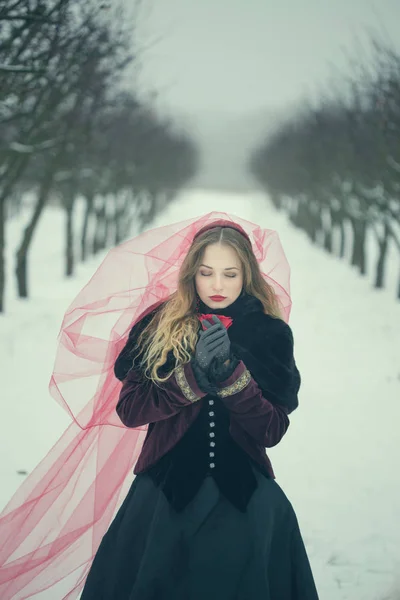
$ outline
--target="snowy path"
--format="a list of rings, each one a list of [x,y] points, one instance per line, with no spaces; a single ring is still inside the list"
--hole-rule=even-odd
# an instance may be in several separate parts
[[[400,573],[400,485],[397,465],[400,412],[400,303],[394,301],[395,277],[398,270],[397,257],[391,262],[391,290],[373,292],[370,282],[357,276],[344,261],[339,261],[312,247],[302,233],[294,229],[257,194],[248,195],[190,192],[183,195],[155,225],[181,220],[214,210],[227,211],[266,227],[278,230],[292,268],[293,311],[290,323],[294,331],[296,359],[303,378],[299,409],[292,414],[289,431],[280,444],[269,451],[278,481],[295,508],[309,555],[321,600],[398,600],[392,590],[400,588],[400,576],[396,583],[395,575]],[[68,415],[48,396],[47,385],[53,363],[56,338],[64,310],[92,274],[100,259],[79,267],[77,278],[67,282],[62,279],[63,215],[54,209],[48,209],[36,235],[31,259],[33,299],[26,303],[14,301],[14,292],[10,289],[6,316],[0,320],[3,414],[8,414],[0,423],[1,479],[0,506],[4,505],[24,477],[16,474],[18,469],[32,470],[69,423]],[[11,245],[18,242],[22,222],[11,224],[8,235]]]

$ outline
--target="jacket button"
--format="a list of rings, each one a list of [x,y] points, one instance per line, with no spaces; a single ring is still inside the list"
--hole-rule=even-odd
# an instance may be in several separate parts
[[[214,463],[210,463],[209,467],[210,465],[210,468],[214,468],[215,466],[215,464]]]
[[[214,416],[214,412],[212,410],[210,413],[209,411],[209,416]]]
[[[211,441],[213,442],[210,442],[210,446],[213,447],[215,446],[215,442]]]
[[[210,457],[214,457],[215,455],[215,453],[214,452],[210,452],[209,455]]]
[[[215,433],[213,432],[212,432],[208,435],[211,437],[215,437]]]
[[[212,405],[214,404],[214,400],[209,400],[209,405],[213,406]]]
[[[214,427],[215,425],[214,421],[213,423],[212,421],[210,424],[210,427]]]

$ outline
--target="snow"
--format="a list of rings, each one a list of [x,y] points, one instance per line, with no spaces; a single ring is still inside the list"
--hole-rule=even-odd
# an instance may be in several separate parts
[[[399,263],[395,248],[390,249],[387,290],[375,291],[371,285],[373,260],[377,257],[372,235],[368,241],[370,247],[369,276],[363,279],[349,265],[312,246],[304,234],[290,225],[284,215],[276,212],[261,193],[235,194],[187,191],[154,224],[161,225],[217,210],[226,211],[278,231],[292,269],[293,308],[290,323],[294,333],[296,359],[302,375],[300,406],[291,416],[289,430],[279,445],[268,450],[279,483],[296,511],[321,600],[398,600],[400,592],[400,485],[398,473],[398,424],[400,420],[400,303],[395,300]],[[25,216],[12,221],[7,230],[10,284],[7,294],[7,312],[0,319],[3,418],[0,424],[1,477],[0,506],[4,506],[25,476],[16,474],[21,468],[30,472],[56,441],[69,423],[69,417],[50,396],[47,390],[62,315],[70,302],[96,269],[104,255],[78,267],[76,278],[63,279],[64,214],[56,208],[47,208],[35,236],[30,261],[31,300],[17,302],[13,274],[13,253],[24,225]]]

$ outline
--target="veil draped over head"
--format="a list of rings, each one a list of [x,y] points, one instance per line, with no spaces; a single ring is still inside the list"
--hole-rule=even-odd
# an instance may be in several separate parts
[[[0,600],[20,600],[37,597],[43,600],[70,600],[78,597],[100,542],[121,504],[133,480],[133,469],[140,453],[148,426],[129,429],[122,424],[115,411],[122,383],[115,378],[113,367],[116,359],[126,342],[131,328],[145,314],[176,291],[180,267],[196,234],[204,227],[235,224],[247,234],[264,278],[273,288],[280,304],[283,318],[288,321],[291,307],[290,290],[290,270],[277,233],[227,213],[212,212],[202,216],[147,231],[110,250],[97,271],[68,308],[62,322],[54,367],[49,386],[51,395],[71,415],[71,423],[58,441],[19,488],[0,515]]]

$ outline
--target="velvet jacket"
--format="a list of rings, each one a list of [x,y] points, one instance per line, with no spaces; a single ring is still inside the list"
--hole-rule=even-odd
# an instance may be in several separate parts
[[[164,369],[175,371],[160,388],[144,377],[136,361],[132,364],[132,349],[139,333],[155,314],[150,313],[132,328],[128,341],[115,363],[115,374],[123,383],[116,409],[121,420],[128,428],[150,424],[134,473],[148,472],[157,484],[163,484],[164,492],[177,510],[182,510],[197,491],[205,474],[210,473],[207,444],[208,440],[206,411],[212,408],[213,420],[217,428],[217,454],[219,461],[212,473],[223,491],[240,510],[244,510],[256,485],[254,476],[250,471],[250,463],[269,477],[276,478],[271,463],[264,450],[279,443],[289,426],[289,415],[298,405],[298,393],[300,386],[300,375],[294,359],[292,330],[284,321],[265,314],[259,300],[245,293],[226,309],[212,310],[201,302],[198,311],[204,313],[224,314],[233,318],[233,323],[228,330],[234,369],[225,380],[213,384],[211,391],[205,391],[192,362],[176,366],[170,354]]]

